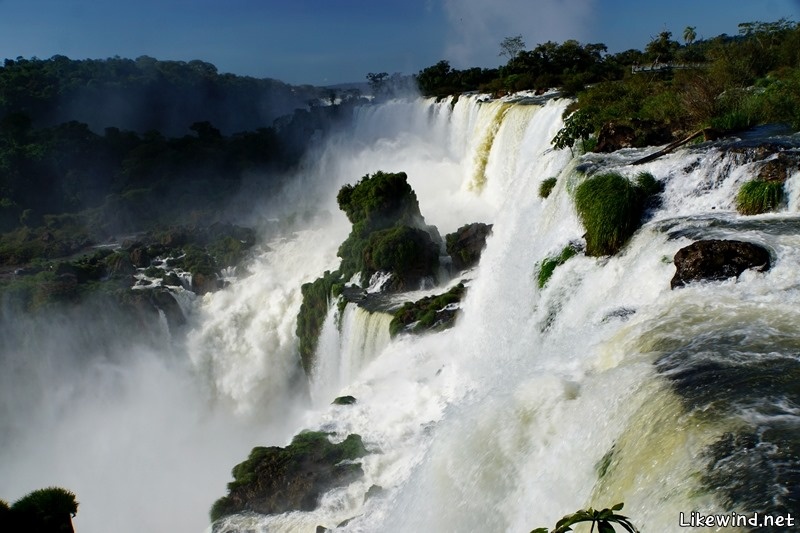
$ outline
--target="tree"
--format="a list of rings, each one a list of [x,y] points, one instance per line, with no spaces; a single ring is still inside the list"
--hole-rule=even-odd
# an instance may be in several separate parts
[[[509,60],[515,57],[524,50],[526,46],[522,38],[522,35],[517,35],[515,36],[507,37],[503,39],[500,44],[501,52],[497,55],[507,57]]]
[[[683,36],[684,40],[687,45],[691,45],[695,41],[696,37],[696,27],[692,26],[688,26],[684,29]]]
[[[658,37],[653,39],[648,44],[645,49],[649,59],[655,62],[666,63],[672,60],[675,52],[677,51],[680,46],[678,42],[671,39],[672,33],[666,30],[659,33]]]
[[[366,75],[371,89],[374,96],[376,96],[384,92],[387,79],[390,75],[386,72],[376,73],[371,72]]]

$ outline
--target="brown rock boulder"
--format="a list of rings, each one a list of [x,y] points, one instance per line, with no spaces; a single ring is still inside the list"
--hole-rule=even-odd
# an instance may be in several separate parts
[[[744,270],[755,268],[759,271],[767,271],[770,267],[770,254],[764,247],[752,243],[733,240],[701,240],[679,250],[674,257],[676,272],[671,281],[671,289],[682,286],[689,282],[703,280],[722,280],[732,277],[738,277]]]
[[[453,267],[457,270],[463,270],[471,267],[477,264],[479,260],[486,243],[486,239],[492,233],[492,225],[483,223],[472,223],[459,228],[456,232],[446,235],[445,239],[446,243],[446,252],[451,256]]]

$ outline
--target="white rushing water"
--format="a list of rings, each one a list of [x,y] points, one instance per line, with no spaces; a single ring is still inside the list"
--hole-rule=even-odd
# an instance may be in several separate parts
[[[773,362],[795,377],[800,341],[793,328],[800,318],[800,218],[800,174],[787,181],[788,204],[780,213],[744,218],[732,211],[736,190],[759,166],[716,145],[696,145],[637,168],[629,165],[645,152],[633,150],[574,158],[569,150],[553,151],[549,142],[561,126],[566,100],[550,100],[533,106],[464,96],[457,101],[395,101],[358,109],[352,129],[333,136],[309,158],[286,202],[320,214],[310,227],[265,244],[231,287],[182,304],[193,309],[185,339],[154,331],[151,339],[116,340],[112,333],[63,346],[79,325],[30,326],[30,334],[52,339],[15,352],[18,375],[2,378],[6,436],[1,458],[0,496],[12,499],[41,486],[64,485],[77,492],[81,505],[75,524],[77,532],[198,531],[208,526],[207,509],[225,490],[231,468],[255,446],[285,445],[300,429],[328,430],[336,441],[357,432],[371,453],[362,460],[363,478],[327,494],[314,512],[228,517],[224,531],[313,531],[319,525],[343,531],[525,531],[554,524],[562,515],[590,505],[600,509],[624,500],[625,512],[644,531],[678,531],[678,512],[752,511],[722,486],[736,476],[708,478],[709,449],[731,436],[757,434],[762,461],[750,467],[754,478],[777,464],[775,431],[797,441],[798,404],[791,385],[763,392]],[[332,303],[320,336],[313,376],[305,377],[299,365],[295,332],[301,285],[338,266],[336,251],[350,227],[334,201],[338,188],[377,171],[406,172],[426,221],[444,235],[471,221],[495,224],[479,265],[467,274],[468,289],[456,327],[437,334],[388,338],[389,315]],[[647,170],[664,185],[663,199],[621,254],[608,258],[575,257],[558,267],[543,290],[537,286],[538,264],[584,236],[571,196],[584,175],[612,169],[630,177]],[[767,273],[746,272],[737,279],[670,290],[674,252],[701,237],[742,239],[766,245],[774,254],[774,267]],[[87,344],[97,353],[82,367],[58,359],[59,349],[85,352]],[[548,199],[538,197],[540,183],[553,176],[558,182]],[[30,367],[23,358],[44,354],[47,365]],[[330,405],[335,396],[355,396],[354,405]],[[754,363],[762,382],[741,379]]]

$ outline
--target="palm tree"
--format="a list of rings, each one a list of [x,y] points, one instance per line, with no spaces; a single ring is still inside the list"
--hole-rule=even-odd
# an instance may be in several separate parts
[[[696,33],[696,27],[692,26],[687,26],[684,30],[683,37],[687,45],[691,45],[695,40],[697,36]]]

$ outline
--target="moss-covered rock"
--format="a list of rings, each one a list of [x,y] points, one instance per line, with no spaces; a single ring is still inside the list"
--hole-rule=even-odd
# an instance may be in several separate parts
[[[579,217],[586,231],[586,254],[590,256],[612,255],[618,252],[639,227],[649,198],[658,193],[661,187],[651,174],[643,173],[638,176],[635,183],[616,173],[609,173],[595,176],[580,184],[576,189],[575,202]]]
[[[341,188],[337,196],[337,203],[353,225],[364,221],[371,230],[388,227],[398,224],[402,224],[414,226],[419,224],[422,219],[416,195],[408,183],[406,172],[388,173],[379,171],[370,176],[366,175],[355,185],[346,185]]]
[[[407,175],[403,173],[390,173],[378,172],[370,176],[365,176],[355,185],[346,185],[341,188],[337,196],[338,205],[345,213],[353,226],[350,234],[340,247],[338,253],[342,260],[340,269],[344,278],[348,279],[357,272],[364,272],[367,278],[372,274],[366,271],[371,267],[365,264],[365,252],[373,233],[401,226],[419,229],[427,232],[415,193],[407,182]]]
[[[453,266],[456,270],[463,270],[471,267],[477,264],[484,248],[486,244],[486,240],[491,233],[492,229],[492,225],[483,223],[473,223],[462,226],[455,232],[445,236],[446,250],[448,255],[451,257]]]
[[[391,337],[395,336],[402,332],[418,334],[429,331],[441,331],[449,328],[454,325],[458,310],[456,306],[462,299],[466,289],[463,283],[459,284],[443,294],[427,297],[415,302],[408,302],[395,312],[389,327]]]
[[[370,236],[363,251],[364,274],[369,276],[379,271],[392,273],[392,277],[386,289],[393,291],[413,290],[418,288],[424,278],[434,278],[439,265],[439,247],[431,238],[428,232],[420,229],[407,226],[396,226],[391,228],[374,232]]]
[[[321,496],[330,489],[348,484],[363,475],[361,466],[353,462],[367,454],[360,436],[352,433],[340,444],[332,444],[325,432],[307,432],[297,435],[288,447],[257,447],[252,450],[248,459],[233,468],[232,473],[234,480],[228,484],[228,495],[214,502],[210,514],[211,521],[215,521],[227,515],[239,512],[250,511],[263,514],[276,514],[294,511],[311,511],[315,509]]]
[[[335,398],[332,404],[337,405],[351,405],[356,403],[356,398],[352,396],[346,395],[348,396],[343,396]]]

